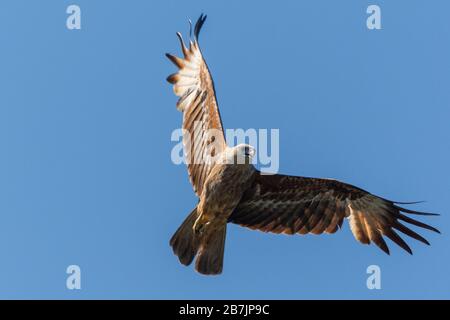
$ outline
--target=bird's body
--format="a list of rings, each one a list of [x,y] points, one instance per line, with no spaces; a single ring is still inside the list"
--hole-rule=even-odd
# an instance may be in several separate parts
[[[200,201],[197,207],[197,211],[202,221],[210,221],[215,219],[219,219],[226,223],[233,211],[240,201],[244,192],[250,187],[253,176],[256,170],[252,164],[236,164],[216,163],[207,177],[201,196],[200,194]]]
[[[196,257],[196,270],[203,274],[218,274],[222,272],[227,222],[266,232],[292,234],[312,234],[333,233],[341,228],[344,219],[348,219],[353,236],[363,244],[375,243],[380,249],[389,254],[389,249],[383,237],[387,237],[408,252],[412,253],[411,249],[395,230],[427,244],[427,240],[401,223],[401,221],[426,229],[438,232],[435,228],[409,217],[403,213],[419,215],[435,215],[399,207],[401,203],[388,200],[351,185],[336,180],[282,175],[265,175],[253,167],[251,160],[255,151],[250,145],[227,146],[225,140],[213,82],[199,47],[198,36],[206,17],[202,15],[196,23],[194,32],[195,40],[187,48],[178,32],[184,59],[167,54],[168,58],[179,68],[178,72],[168,77],[168,81],[173,84],[175,94],[180,97],[176,107],[183,113],[183,127],[189,134],[183,137],[188,167],[189,178],[199,199],[198,203],[172,237],[169,243],[182,264],[189,265]]]

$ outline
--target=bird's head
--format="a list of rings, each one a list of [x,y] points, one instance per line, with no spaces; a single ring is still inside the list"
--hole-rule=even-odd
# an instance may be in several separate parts
[[[240,144],[230,149],[231,153],[233,164],[251,164],[253,158],[255,154],[255,148],[250,145],[246,144]]]

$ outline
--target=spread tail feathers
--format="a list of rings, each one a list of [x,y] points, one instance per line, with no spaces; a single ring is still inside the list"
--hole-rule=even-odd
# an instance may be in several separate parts
[[[199,273],[207,275],[212,275],[221,274],[223,267],[224,249],[226,233],[226,221],[224,224],[219,226],[219,228],[212,231],[205,235],[204,239],[202,239],[198,255],[196,261],[196,269]]]
[[[197,209],[195,208],[188,216],[175,233],[170,240],[170,244],[172,248],[175,255],[179,258],[180,262],[184,265],[190,265],[198,251],[198,240],[193,230],[193,226],[197,218]]]

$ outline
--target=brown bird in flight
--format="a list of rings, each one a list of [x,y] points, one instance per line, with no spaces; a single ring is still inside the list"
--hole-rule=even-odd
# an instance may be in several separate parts
[[[364,244],[374,243],[389,255],[389,250],[383,236],[387,237],[412,255],[411,249],[395,230],[429,245],[427,240],[403,224],[403,222],[440,233],[436,228],[411,218],[404,214],[431,215],[437,214],[414,211],[398,206],[406,203],[394,202],[372,194],[357,187],[336,180],[282,175],[264,175],[252,165],[251,160],[255,152],[253,146],[242,144],[231,148],[226,145],[212,78],[199,46],[198,37],[207,16],[202,14],[194,26],[194,41],[190,40],[189,49],[185,45],[181,35],[177,33],[184,58],[179,58],[169,54],[165,54],[179,69],[177,73],[171,75],[166,79],[174,85],[174,93],[180,97],[177,103],[177,109],[183,113],[183,142],[190,180],[199,199],[198,203],[172,237],[169,243],[182,264],[189,266],[196,256],[196,270],[203,274],[221,274],[223,267],[224,248],[227,223],[231,222],[252,229],[267,232],[291,234],[311,234],[333,233],[341,228],[344,218],[348,219],[352,233],[357,240]]]

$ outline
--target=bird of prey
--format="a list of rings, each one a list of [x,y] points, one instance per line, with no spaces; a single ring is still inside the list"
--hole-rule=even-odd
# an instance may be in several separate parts
[[[175,94],[180,97],[177,103],[177,109],[183,113],[182,128],[188,133],[183,136],[183,141],[189,177],[199,201],[197,205],[187,217],[170,240],[170,245],[182,264],[189,265],[196,258],[195,269],[202,274],[221,274],[223,267],[224,250],[227,222],[266,232],[290,234],[311,234],[333,233],[341,228],[344,218],[348,219],[352,233],[357,240],[364,244],[374,243],[389,255],[389,249],[383,237],[387,237],[412,255],[410,247],[398,234],[396,230],[406,235],[429,245],[427,240],[403,224],[404,222],[439,233],[438,229],[411,218],[408,214],[423,215],[436,215],[431,213],[420,212],[404,208],[399,205],[410,204],[391,201],[375,195],[355,186],[335,180],[284,175],[265,175],[254,167],[251,162],[255,149],[251,145],[242,144],[232,147],[227,146],[224,135],[212,78],[199,46],[198,36],[207,16],[202,14],[195,25],[193,40],[186,46],[180,33],[176,33],[180,41],[183,59],[169,54],[165,54],[179,69],[177,73],[170,75],[167,79],[174,87]]]

